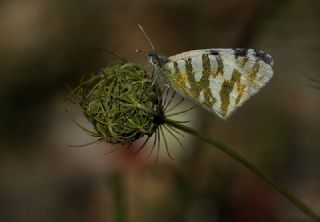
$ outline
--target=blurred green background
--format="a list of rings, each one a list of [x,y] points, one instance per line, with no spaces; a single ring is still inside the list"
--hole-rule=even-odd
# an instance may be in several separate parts
[[[85,143],[93,140],[72,122],[65,112],[66,107],[71,110],[71,115],[82,123],[88,125],[77,107],[72,107],[66,100],[68,92],[66,85],[76,86],[81,77],[96,73],[113,59],[97,48],[104,47],[134,61],[145,64],[144,55],[135,53],[135,49],[151,50],[136,24],[141,23],[160,54],[171,55],[194,49],[246,47],[267,51],[275,58],[275,74],[271,82],[226,121],[198,108],[182,118],[192,120],[192,126],[218,139],[238,151],[271,175],[312,206],[315,211],[320,212],[320,90],[311,87],[306,75],[320,78],[320,0],[241,0],[233,1],[201,0],[196,1],[182,0],[127,1],[123,0],[64,1],[54,0],[1,0],[0,6],[0,198],[0,222],[103,221],[157,222],[168,221],[205,222],[217,221],[221,222],[308,221],[295,207],[255,176],[224,154],[187,135],[183,138],[184,150],[180,151],[177,142],[170,143],[170,148],[176,160],[170,160],[163,151],[156,165],[154,159],[147,160],[144,155],[135,156],[127,148],[108,155],[103,154],[114,147],[103,143],[83,148],[72,148],[67,145]]]

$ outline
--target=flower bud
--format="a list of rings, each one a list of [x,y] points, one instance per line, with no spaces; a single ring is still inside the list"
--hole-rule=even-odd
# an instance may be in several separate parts
[[[123,61],[109,65],[105,68],[97,75],[93,75],[92,77],[75,88],[71,94],[74,102],[80,105],[86,118],[92,125],[96,132],[95,136],[108,143],[115,144],[121,144],[130,143],[139,138],[146,135],[150,138],[153,134],[164,121],[164,112],[162,102],[162,94],[160,89],[146,73],[139,64],[129,62]]]

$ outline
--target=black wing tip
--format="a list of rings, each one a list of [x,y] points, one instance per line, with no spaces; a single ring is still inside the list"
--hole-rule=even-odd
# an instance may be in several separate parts
[[[259,51],[255,50],[255,54],[254,54],[256,58],[272,66],[273,66],[274,62],[272,57],[269,54],[262,51]]]

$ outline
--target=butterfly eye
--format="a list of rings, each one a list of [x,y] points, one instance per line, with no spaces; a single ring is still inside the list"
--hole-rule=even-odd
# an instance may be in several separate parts
[[[152,62],[153,64],[157,64],[157,58],[156,57],[152,57]]]
[[[157,60],[156,56],[152,55],[148,55],[147,58],[147,59],[151,64],[156,65],[157,64]]]

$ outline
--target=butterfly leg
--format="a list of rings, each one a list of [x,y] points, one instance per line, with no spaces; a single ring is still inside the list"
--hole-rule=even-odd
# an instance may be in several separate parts
[[[156,76],[153,81],[151,86],[153,86],[158,79],[158,76]]]
[[[155,70],[153,66],[151,69],[152,69],[151,74],[151,78],[154,78],[155,74]]]

